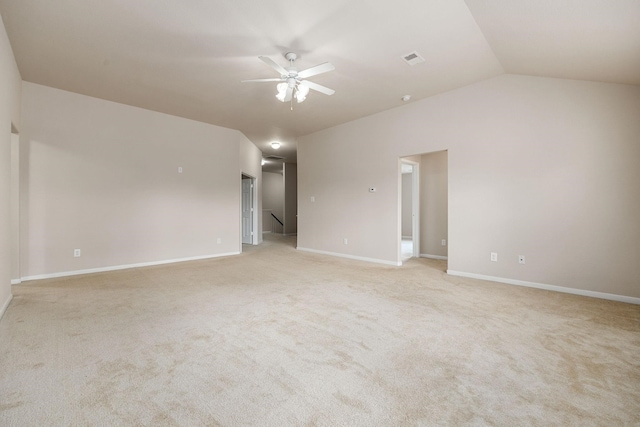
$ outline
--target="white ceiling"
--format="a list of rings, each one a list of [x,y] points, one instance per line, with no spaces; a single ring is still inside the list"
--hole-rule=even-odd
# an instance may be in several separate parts
[[[400,97],[411,94],[411,102],[507,72],[534,75],[640,85],[640,0],[326,0],[315,2],[280,0],[0,0],[0,9],[23,80],[240,130],[267,154],[277,154],[295,162],[295,137],[404,104]],[[285,66],[284,52],[293,51],[300,55],[296,64],[300,70],[329,60],[337,70],[309,79],[337,90],[331,97],[313,91],[302,104],[294,104],[294,110],[275,99],[275,83],[240,83],[245,79],[278,77],[257,56],[264,55]],[[412,67],[400,60],[402,55],[416,50],[427,62]],[[277,152],[268,143],[275,138],[284,143]]]

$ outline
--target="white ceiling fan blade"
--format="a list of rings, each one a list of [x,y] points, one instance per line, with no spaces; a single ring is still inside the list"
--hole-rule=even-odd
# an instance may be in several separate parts
[[[287,90],[286,95],[283,101],[284,102],[286,102],[291,101],[293,92],[293,88],[292,87],[288,87]]]
[[[243,80],[240,82],[280,82],[284,80],[280,78],[271,78],[269,79],[255,79]]]
[[[297,76],[300,78],[308,78],[320,74],[330,71],[334,70],[335,68],[332,63],[327,62],[322,64],[312,67],[302,71],[298,72]]]
[[[287,70],[285,68],[278,64],[270,58],[265,56],[259,56],[259,59],[266,63],[268,65],[280,74],[280,75],[285,76],[289,74]]]
[[[334,90],[318,84],[310,81],[304,80],[300,83],[303,84],[313,90],[320,92],[327,95],[332,95],[336,92]]]

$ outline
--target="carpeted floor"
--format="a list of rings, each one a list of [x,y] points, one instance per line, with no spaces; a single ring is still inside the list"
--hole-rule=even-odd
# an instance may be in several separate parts
[[[259,247],[245,247],[241,256],[25,283],[14,287],[14,298],[0,324],[0,425],[5,426],[405,426],[640,426],[640,306],[447,276],[445,262],[414,258],[402,267],[390,267],[295,251],[295,238],[272,237]]]

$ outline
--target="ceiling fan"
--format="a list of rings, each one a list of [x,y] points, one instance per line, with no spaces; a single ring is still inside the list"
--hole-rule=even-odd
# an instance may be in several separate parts
[[[285,57],[290,63],[288,68],[282,67],[270,58],[265,56],[259,56],[259,59],[268,65],[280,74],[280,78],[244,80],[241,82],[280,82],[277,86],[277,92],[276,97],[279,101],[284,102],[292,101],[292,97],[295,97],[298,103],[304,102],[310,89],[329,95],[335,94],[334,90],[310,81],[304,79],[336,69],[331,63],[327,62],[307,69],[302,71],[298,71],[293,64],[297,56],[294,52],[285,53]]]

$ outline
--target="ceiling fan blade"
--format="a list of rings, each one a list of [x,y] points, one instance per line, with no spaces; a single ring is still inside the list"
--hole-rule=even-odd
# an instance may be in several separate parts
[[[280,78],[271,78],[269,79],[257,79],[243,80],[240,82],[280,82],[284,80]]]
[[[287,70],[285,68],[278,64],[270,58],[265,56],[259,56],[260,61],[261,60],[283,76],[287,76],[289,74]]]
[[[293,88],[292,87],[288,87],[287,90],[286,95],[283,101],[284,102],[286,102],[291,101],[293,92]]]
[[[304,79],[310,77],[330,71],[334,70],[335,68],[332,63],[327,62],[322,64],[312,67],[302,71],[298,72],[297,76]]]
[[[310,81],[304,80],[300,83],[308,87],[308,88],[322,93],[328,95],[332,95],[336,92],[334,90],[318,84]]]

